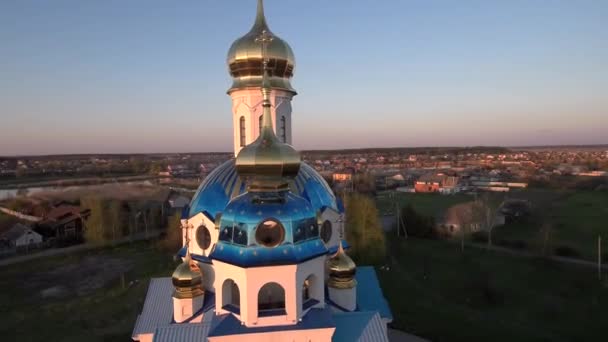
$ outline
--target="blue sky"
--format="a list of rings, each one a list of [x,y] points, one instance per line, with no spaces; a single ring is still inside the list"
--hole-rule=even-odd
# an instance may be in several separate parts
[[[528,0],[478,1],[265,0],[266,17],[273,32],[289,42],[295,52],[297,61],[293,83],[299,94],[293,101],[294,147],[301,149],[351,148],[373,146],[435,146],[569,144],[608,144],[608,1],[546,1]],[[140,0],[52,0],[1,0],[0,11],[0,155],[65,153],[227,151],[232,149],[230,99],[225,93],[231,82],[224,59],[231,42],[249,30],[255,14],[255,0]]]

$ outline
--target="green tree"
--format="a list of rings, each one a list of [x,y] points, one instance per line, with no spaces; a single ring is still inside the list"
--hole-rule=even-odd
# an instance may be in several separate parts
[[[401,220],[403,224],[399,226],[402,231],[399,232],[401,236],[409,236],[424,238],[436,238],[435,225],[435,221],[433,217],[423,215],[416,211],[411,204],[407,204],[400,212]],[[405,233],[403,230],[407,230],[407,235]]]
[[[183,246],[181,222],[180,215],[176,214],[169,217],[165,232],[166,232],[162,240],[159,241],[159,248],[164,251],[175,253],[177,251]]]
[[[367,173],[357,174],[353,175],[353,187],[356,192],[364,194],[371,194],[375,193],[376,189],[375,184],[375,178],[371,174]]]
[[[86,223],[85,238],[87,242],[99,243],[118,239],[128,234],[129,230],[129,216],[128,207],[123,204],[122,201],[106,199],[94,196],[90,196],[81,199],[81,207],[90,209],[91,213]]]
[[[385,239],[380,220],[378,216],[378,211],[373,200],[366,196],[354,193],[345,197],[346,211],[346,236],[351,246],[350,254],[357,262],[365,264],[372,264],[383,263],[385,256]]]

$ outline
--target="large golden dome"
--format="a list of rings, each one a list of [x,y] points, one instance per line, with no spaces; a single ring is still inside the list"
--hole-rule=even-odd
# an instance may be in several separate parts
[[[273,40],[267,46],[266,56],[268,57],[269,81],[271,88],[286,90],[296,94],[295,90],[291,87],[290,79],[293,75],[295,64],[295,58],[292,49],[286,42],[275,35],[269,29],[265,19],[262,0],[258,0],[257,11],[254,24],[250,31],[232,44],[227,55],[227,62],[231,76],[233,77],[233,83],[228,93],[238,89],[243,89],[251,87],[259,88],[262,83],[262,44],[256,42],[256,38],[260,36],[263,31],[272,34]]]

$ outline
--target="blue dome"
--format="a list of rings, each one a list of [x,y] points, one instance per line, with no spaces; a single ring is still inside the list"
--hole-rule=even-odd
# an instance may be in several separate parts
[[[245,246],[258,245],[254,236],[256,227],[265,220],[271,219],[277,221],[284,227],[285,235],[282,244],[291,243],[297,243],[310,238],[318,238],[319,235],[315,211],[307,200],[291,193],[286,192],[283,201],[273,201],[269,203],[260,203],[256,200],[258,195],[253,193],[246,193],[235,198],[228,204],[220,220],[220,231],[219,240]]]
[[[286,192],[282,198],[277,197],[275,192],[268,197],[263,193],[252,193],[248,192],[233,199],[226,207],[220,221],[219,240],[210,255],[211,258],[246,267],[301,262],[328,253],[319,236],[319,227],[317,223],[316,212],[308,200],[290,192]],[[264,233],[271,231],[272,240],[267,244],[264,240]],[[266,224],[270,224],[270,231],[264,231]]]
[[[235,166],[235,160],[232,159],[225,162],[212,171],[200,185],[191,202],[188,217],[192,217],[200,212],[207,212],[211,218],[219,213],[223,213],[230,200],[246,192],[246,186],[242,179],[238,176]],[[290,182],[290,189],[292,193],[303,198],[309,202],[312,208],[315,213],[320,210],[326,207],[339,211],[338,205],[335,197],[329,186],[318,172],[306,163],[302,162],[298,174],[294,180]]]

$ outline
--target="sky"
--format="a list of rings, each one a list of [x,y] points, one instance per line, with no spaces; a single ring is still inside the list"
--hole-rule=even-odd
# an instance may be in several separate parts
[[[272,31],[290,44],[297,58],[292,84],[299,94],[293,99],[293,143],[299,149],[430,146],[608,144],[608,1],[474,0],[398,0],[265,0],[266,17]],[[225,60],[230,44],[250,29],[255,15],[256,0],[52,0],[1,0],[0,11],[0,155],[98,153],[203,152],[232,150],[231,101],[226,92],[231,83]]]

